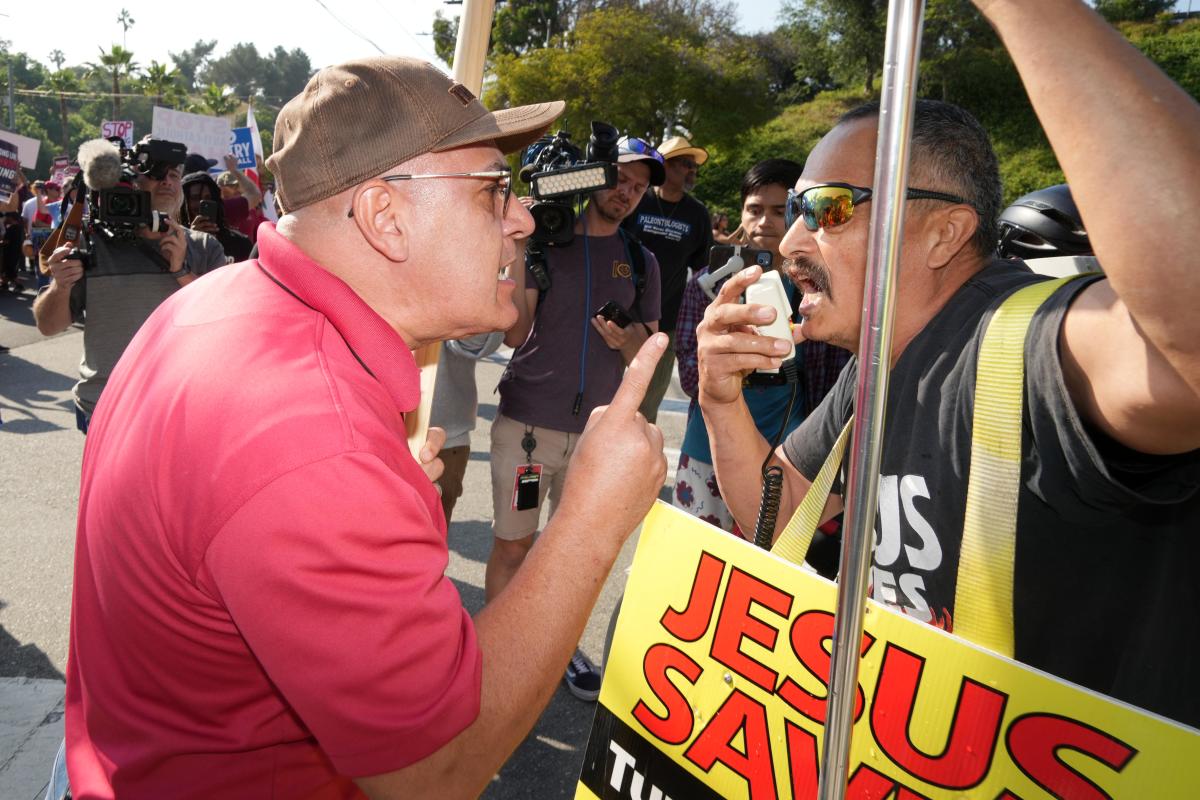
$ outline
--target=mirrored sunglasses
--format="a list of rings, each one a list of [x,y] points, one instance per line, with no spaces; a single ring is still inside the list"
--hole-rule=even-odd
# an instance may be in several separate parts
[[[814,232],[821,229],[837,227],[848,223],[852,218],[856,206],[869,201],[873,194],[872,189],[843,183],[826,183],[809,187],[799,192],[789,189],[785,209],[785,226],[789,229],[796,220],[802,220],[807,230]],[[966,200],[954,195],[935,191],[909,188],[905,194],[908,200],[926,199],[937,200],[957,204],[967,204]]]

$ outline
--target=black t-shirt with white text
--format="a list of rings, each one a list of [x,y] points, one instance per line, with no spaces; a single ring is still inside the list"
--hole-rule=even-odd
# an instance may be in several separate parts
[[[698,270],[707,265],[708,252],[712,244],[711,219],[705,206],[686,192],[679,202],[661,200],[652,188],[646,191],[636,210],[623,221],[622,226],[637,237],[641,243],[655,255],[659,265],[661,280],[661,302],[660,331],[669,332],[674,330],[684,290],[688,277],[688,269]]]
[[[1169,457],[1142,455],[1122,446],[1084,422],[1070,400],[1059,361],[1058,336],[1069,303],[1093,280],[1084,277],[1059,288],[1034,316],[1026,341],[1021,473],[1014,572],[1014,635],[1017,660],[1070,681],[1200,728],[1200,691],[1193,682],[1200,673],[1200,624],[1191,609],[1193,572],[1200,559],[1200,451]],[[880,478],[872,585],[874,599],[952,632],[956,581],[970,464],[976,367],[980,342],[996,306],[1014,289],[1041,279],[1018,262],[997,260],[968,281],[904,350],[890,377]],[[857,359],[850,361],[829,396],[784,443],[788,460],[810,480],[816,475],[854,407]]]

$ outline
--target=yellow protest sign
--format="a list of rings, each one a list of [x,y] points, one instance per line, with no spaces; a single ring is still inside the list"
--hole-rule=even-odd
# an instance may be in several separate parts
[[[816,795],[820,742],[825,710],[836,590],[833,584],[659,502],[646,519],[625,594],[576,797],[651,800],[812,798]],[[976,647],[935,628],[869,602],[863,640],[848,798],[1137,798],[1178,798],[1199,796],[1200,732],[1062,681]]]

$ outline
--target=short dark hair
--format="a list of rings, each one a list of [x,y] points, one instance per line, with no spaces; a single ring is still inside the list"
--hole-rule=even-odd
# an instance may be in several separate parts
[[[752,166],[743,178],[741,186],[741,197],[743,205],[747,196],[761,187],[778,184],[789,190],[794,187],[803,170],[802,165],[788,159],[777,158],[761,161]]]
[[[980,223],[971,242],[979,254],[987,258],[995,253],[999,236],[998,220],[1002,207],[1002,189],[997,158],[985,129],[969,112],[953,104],[936,100],[920,99],[915,104],[912,139],[913,169],[936,184],[918,187],[952,193],[965,199],[977,212]],[[879,102],[873,101],[850,110],[839,119],[838,125],[863,119],[879,117]]]

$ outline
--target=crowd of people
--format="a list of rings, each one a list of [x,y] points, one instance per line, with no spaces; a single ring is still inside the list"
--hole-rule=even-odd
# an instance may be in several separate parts
[[[422,61],[382,56],[322,69],[279,114],[270,166],[282,216],[268,220],[274,200],[230,162],[215,180],[203,156],[134,179],[168,220],[164,231],[93,243],[86,268],[72,247],[54,248],[33,312],[43,334],[85,322],[77,420],[87,437],[80,496],[66,704],[67,762],[76,797],[457,796],[476,795],[531,728],[561,679],[580,700],[596,700],[603,671],[576,644],[616,555],[662,488],[668,469],[656,415],[673,373],[691,402],[672,489],[674,505],[733,534],[751,538],[766,464],[782,470],[781,529],[854,412],[857,365],[879,107],[869,103],[844,115],[801,164],[777,158],[746,165],[736,229],[693,196],[708,151],[683,136],[617,141],[615,185],[585,195],[570,241],[526,255],[536,225],[503,157],[535,143],[564,110],[561,101],[490,112],[464,87]],[[1014,587],[1015,658],[1042,670],[1192,726],[1200,725],[1200,696],[1190,684],[1200,646],[1183,609],[1200,517],[1200,326],[1190,308],[1200,289],[1192,261],[1200,231],[1187,217],[1197,198],[1199,107],[1081,3],[975,0],[1008,47],[1064,169],[1103,273],[1065,283],[1035,315],[1025,349],[1023,448]],[[1021,260],[1037,225],[1003,219],[997,161],[985,131],[966,111],[939,101],[917,102],[881,478],[904,486],[905,500],[878,530],[872,582],[876,600],[953,632],[978,344],[997,305],[1015,290],[1043,280]],[[493,536],[482,611],[470,618],[446,575],[448,525],[462,488],[476,416],[475,363],[506,344],[511,350],[490,435]],[[62,186],[42,181],[4,217],[35,252],[59,224]],[[403,418],[419,406],[421,386],[413,351],[443,341],[429,439],[415,460],[409,453]],[[795,327],[793,343],[760,334],[779,311],[739,300],[765,268],[781,270]],[[1147,182],[1159,188],[1160,223],[1132,225],[1120,198]],[[765,253],[764,260],[715,280],[730,253]],[[826,524],[841,513],[840,481],[824,506]]]

